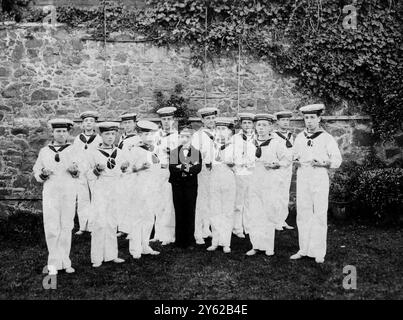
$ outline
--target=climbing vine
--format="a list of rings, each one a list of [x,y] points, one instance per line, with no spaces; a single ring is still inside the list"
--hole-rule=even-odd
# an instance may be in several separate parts
[[[401,1],[393,0],[233,0],[169,0],[165,1],[149,0],[146,9],[139,10],[126,8],[116,1],[102,0],[100,6],[93,9],[83,9],[68,7],[57,8],[59,22],[66,23],[73,27],[84,27],[90,30],[95,37],[110,37],[113,33],[122,31],[136,38],[141,37],[157,45],[175,47],[190,46],[193,64],[202,68],[207,60],[221,55],[235,56],[241,44],[242,54],[269,61],[278,73],[296,76],[299,89],[310,96],[321,99],[329,106],[341,106],[347,100],[349,108],[342,112],[353,113],[362,111],[372,116],[376,134],[383,139],[389,139],[402,128],[403,118],[402,104],[403,96],[402,37],[401,33],[403,5]],[[356,28],[349,28],[345,23],[349,13],[342,10],[347,6],[356,12]],[[107,32],[104,36],[104,4],[106,9]],[[38,20],[38,14],[33,14],[25,20]]]

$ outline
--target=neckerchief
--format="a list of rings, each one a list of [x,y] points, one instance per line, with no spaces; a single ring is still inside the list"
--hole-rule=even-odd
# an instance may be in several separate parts
[[[160,162],[158,157],[154,151],[155,149],[153,145],[142,144],[142,145],[138,146],[141,148],[152,153],[152,161],[155,165],[155,163],[159,163]]]
[[[269,145],[272,139],[271,136],[270,138],[264,141],[263,143],[259,144],[258,140],[256,139],[255,138],[254,143],[256,147],[255,157],[260,158],[262,154],[262,147],[267,146]]]
[[[112,153],[110,154],[107,152],[101,149],[98,149],[104,156],[108,158],[107,161],[107,165],[108,169],[112,170],[116,165],[116,159],[115,161],[117,154],[117,148],[112,148]]]
[[[70,144],[66,144],[62,146],[61,145],[57,151],[55,147],[56,146],[54,146],[50,144],[49,146],[50,150],[53,150],[51,151],[55,152],[55,158],[54,158],[56,162],[60,162],[60,158],[59,153],[65,149],[69,146],[70,146]]]
[[[79,138],[85,145],[84,149],[87,149],[88,148],[88,144],[91,144],[93,142],[97,135],[95,134],[91,135],[89,139],[87,141],[86,135],[82,133],[79,136]]]
[[[314,133],[311,135],[310,135],[305,131],[304,130],[304,135],[307,139],[307,146],[312,147],[313,145],[313,139],[317,138],[319,135],[323,133],[323,131],[318,131]]]
[[[214,135],[209,132],[205,130],[202,130],[210,139],[214,141]]]
[[[292,135],[290,131],[287,135],[287,137],[285,136],[281,133],[277,131],[276,130],[276,134],[283,139],[286,140],[286,146],[287,148],[291,148],[292,147],[292,143],[291,143],[290,139]]]
[[[135,134],[131,134],[126,136],[122,139],[121,138],[120,144],[119,142],[118,148],[121,149],[123,148],[124,142],[125,140],[134,136],[135,136]]]

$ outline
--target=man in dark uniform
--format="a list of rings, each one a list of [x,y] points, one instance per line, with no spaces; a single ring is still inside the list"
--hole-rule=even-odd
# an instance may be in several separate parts
[[[201,171],[202,163],[201,153],[191,145],[192,131],[188,128],[183,128],[179,135],[179,146],[170,152],[170,160],[169,164],[170,176],[169,181],[172,186],[173,196],[173,200],[175,211],[175,244],[179,247],[186,248],[194,244],[195,212],[198,185],[197,180],[197,174]]]

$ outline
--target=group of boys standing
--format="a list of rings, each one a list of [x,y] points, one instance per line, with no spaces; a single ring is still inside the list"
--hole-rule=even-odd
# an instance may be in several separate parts
[[[217,108],[204,108],[199,110],[203,126],[196,132],[187,127],[175,129],[175,107],[159,108],[161,127],[151,121],[139,120],[134,112],[121,115],[121,122],[98,122],[98,112],[90,111],[81,113],[82,131],[71,144],[67,143],[73,122],[66,119],[54,119],[49,122],[53,131],[53,141],[41,150],[34,166],[36,180],[43,183],[43,211],[45,235],[49,253],[47,266],[50,275],[64,269],[69,273],[74,272],[69,258],[76,205],[80,229],[76,235],[91,231],[91,261],[94,268],[107,261],[124,262],[118,255],[117,237],[125,233],[129,242],[130,255],[137,259],[143,254],[159,255],[150,247],[150,242],[159,240],[164,245],[172,243],[184,248],[197,244],[202,245],[208,237],[212,237],[208,252],[222,247],[224,253],[231,253],[231,234],[244,238],[247,233],[253,248],[246,253],[249,257],[263,250],[268,257],[274,254],[275,230],[292,229],[287,223],[289,195],[293,164],[297,166],[297,221],[300,250],[290,258],[297,259],[307,256],[315,258],[316,262],[323,264],[326,252],[327,213],[329,181],[327,169],[340,167],[341,156],[335,139],[320,127],[323,104],[301,107],[306,127],[294,140],[289,128],[292,113],[283,111],[274,115],[245,113],[237,114],[241,129],[234,135],[234,119],[219,117]],[[118,137],[119,126],[124,132]],[[150,239],[154,229],[154,238]]]

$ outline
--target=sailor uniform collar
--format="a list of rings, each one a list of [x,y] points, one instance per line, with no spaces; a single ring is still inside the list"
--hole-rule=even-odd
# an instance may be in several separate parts
[[[211,129],[203,128],[200,130],[205,133],[211,140],[214,140],[214,134],[208,131],[209,130]]]
[[[175,133],[177,131],[175,130],[171,130],[168,132],[165,131],[161,129],[160,132],[160,136],[162,137],[166,137],[170,135]]]
[[[112,170],[116,165],[116,158],[118,150],[119,149],[114,146],[112,146],[112,148],[105,149],[99,148],[98,149],[103,156],[107,157],[107,165],[108,169]],[[112,152],[110,153],[106,152],[105,150],[111,150]]]
[[[243,130],[240,130],[239,135],[240,133],[240,135],[244,141],[253,140],[255,139],[255,134],[253,133],[248,136],[249,135],[245,134]]]
[[[270,135],[268,139],[263,141],[262,143],[259,143],[259,140],[256,138],[254,141],[256,148],[255,156],[258,158],[260,158],[262,155],[262,147],[269,146],[269,145],[272,140],[274,138]],[[260,141],[262,141],[261,139]]]
[[[118,148],[121,149],[123,148],[124,142],[125,140],[135,136],[137,135],[133,133],[134,134],[131,134],[124,136],[121,137],[121,141],[119,143]]]
[[[275,131],[276,134],[281,138],[285,140],[286,140],[286,146],[287,148],[291,148],[292,147],[292,143],[291,143],[290,139],[292,135],[292,133],[287,131],[286,135],[285,135],[279,131]]]
[[[84,149],[85,148],[86,149],[88,148],[88,144],[91,144],[95,139],[97,135],[95,132],[90,136],[88,136],[83,133],[82,132],[79,136],[79,138],[85,145]],[[88,139],[86,138],[89,137]]]
[[[53,151],[55,154],[55,160],[56,162],[60,162],[60,158],[59,153],[63,151],[65,149],[71,145],[69,144],[67,144],[59,146],[55,146],[53,142],[52,143],[48,145],[49,149]],[[57,148],[59,149],[56,149]]]
[[[312,147],[313,145],[313,139],[314,139],[321,135],[324,131],[321,129],[319,129],[319,130],[311,134],[308,133],[307,130],[304,130],[303,133],[305,137],[307,140],[307,146]]]

